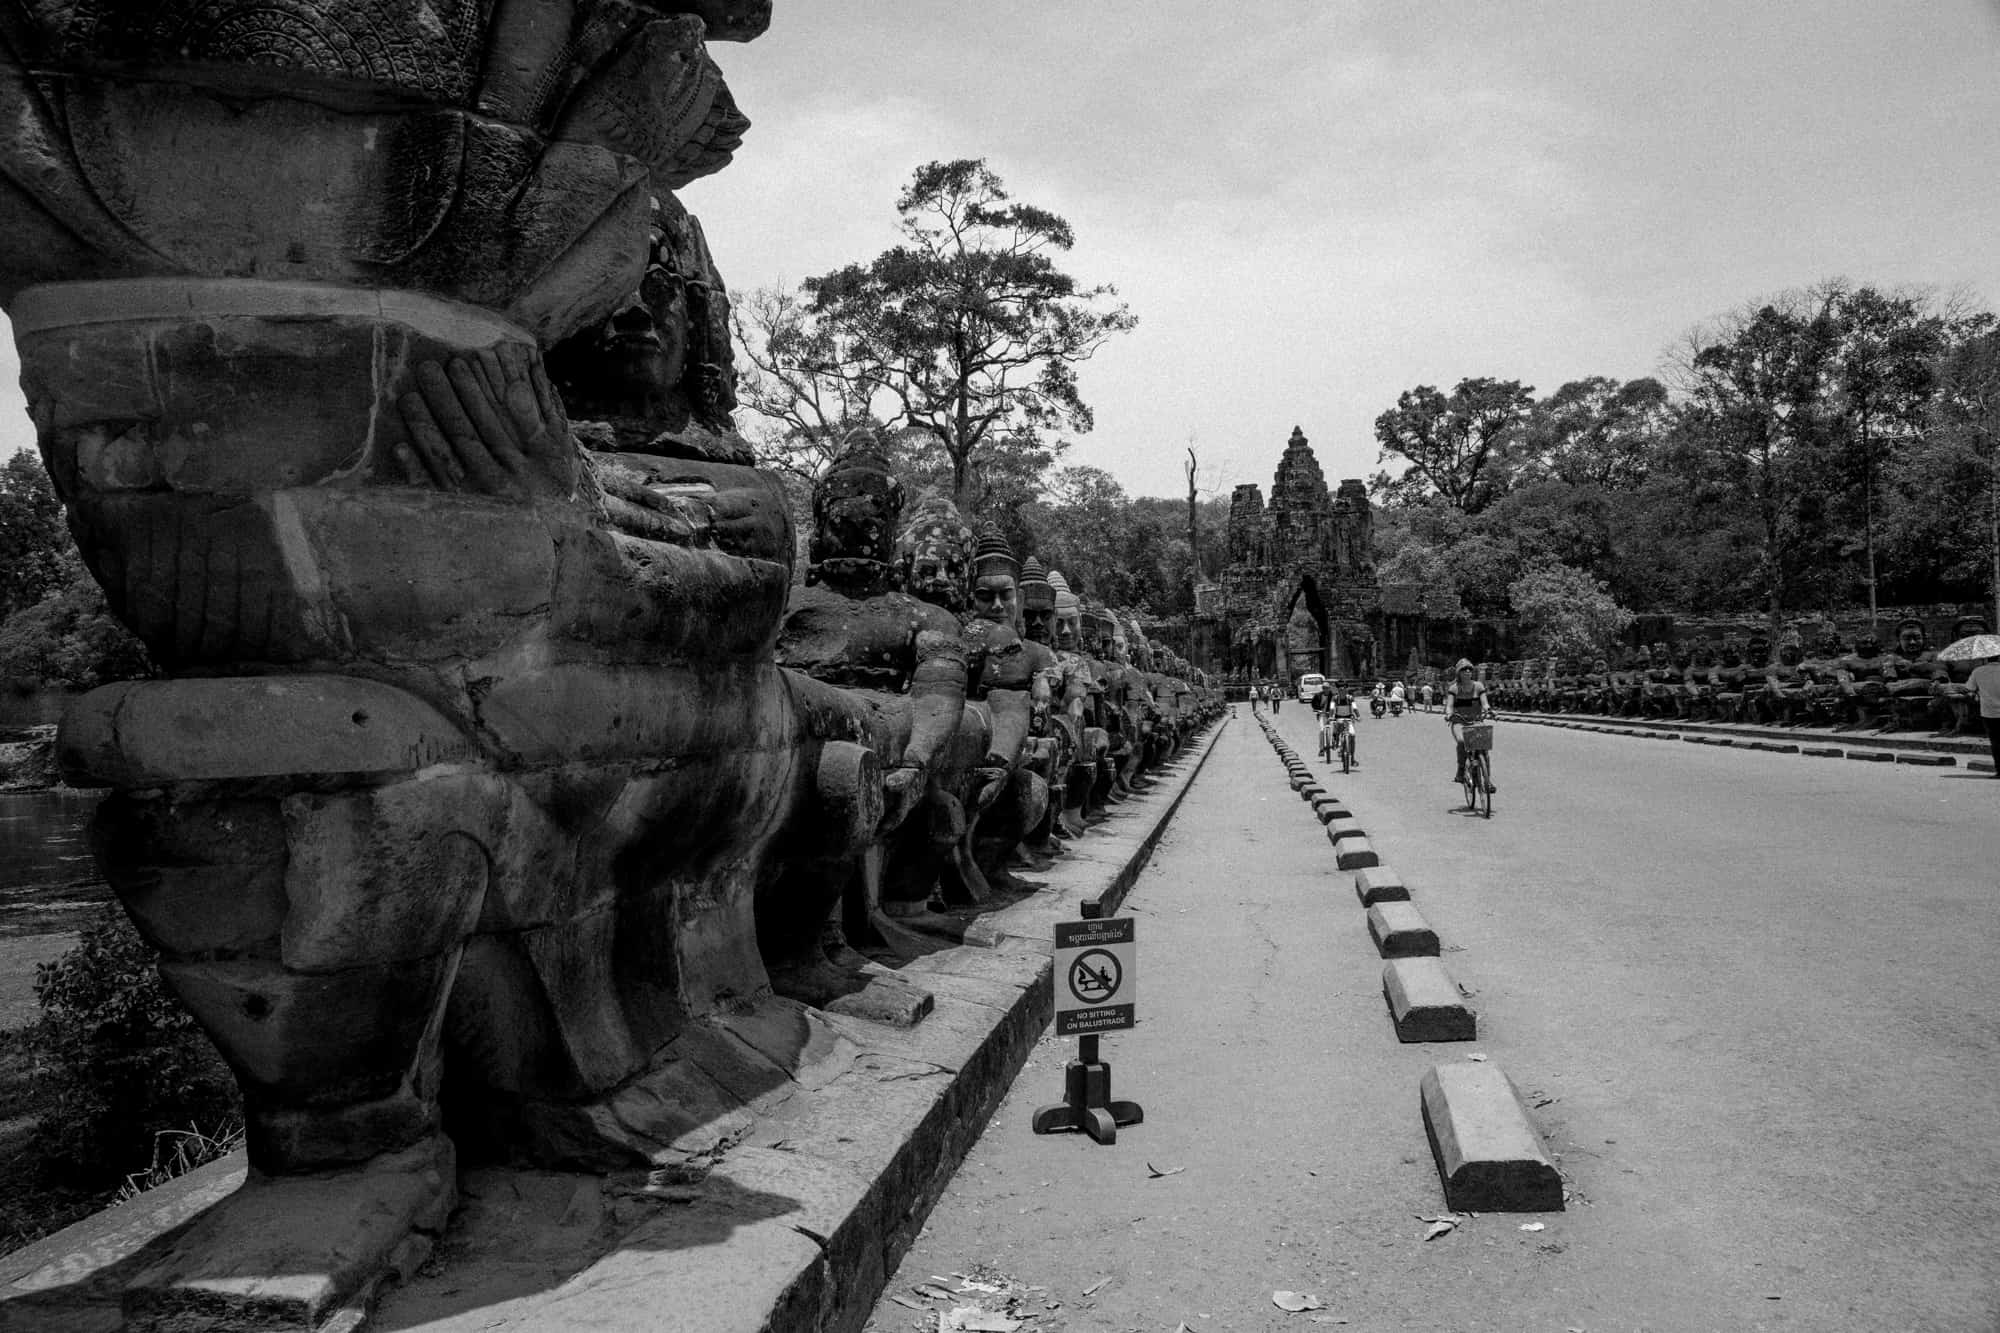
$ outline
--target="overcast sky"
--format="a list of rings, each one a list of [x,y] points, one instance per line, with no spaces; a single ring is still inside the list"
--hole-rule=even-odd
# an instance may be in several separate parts
[[[2000,10],[1989,0],[1850,0],[1846,3],[1352,3],[1347,0],[779,0],[771,31],[754,43],[713,47],[753,127],[731,168],[684,190],[733,289],[789,284],[893,244],[893,200],[914,166],[931,159],[985,157],[1015,195],[1067,216],[1079,239],[1065,266],[1084,283],[1112,282],[1141,322],[1082,369],[1081,386],[1098,422],[1070,459],[1107,468],[1135,494],[1176,494],[1190,434],[1215,486],[1269,479],[1292,425],[1303,426],[1331,480],[1376,469],[1371,423],[1407,387],[1480,375],[1521,379],[1544,393],[1585,374],[1630,378],[1658,372],[1662,350],[1692,325],[1751,299],[1839,274],[1860,282],[1966,288],[1988,306],[2000,301]],[[1,448],[31,439],[14,395]]]

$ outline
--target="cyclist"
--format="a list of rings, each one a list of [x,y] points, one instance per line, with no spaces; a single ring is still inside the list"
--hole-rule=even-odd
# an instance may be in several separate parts
[[[1463,722],[1475,722],[1491,719],[1494,714],[1485,684],[1476,678],[1475,668],[1469,660],[1461,659],[1456,664],[1454,681],[1445,689],[1445,698],[1448,705],[1447,719]],[[1460,743],[1456,748],[1457,770],[1452,781],[1456,784],[1463,784],[1465,780],[1466,751]],[[1489,794],[1498,790],[1491,780],[1491,760],[1489,754],[1487,790]]]
[[[1333,746],[1337,754],[1343,735],[1358,738],[1357,720],[1358,712],[1354,699],[1343,682],[1332,694],[1326,705],[1326,713],[1333,730]],[[1358,768],[1358,747],[1352,764]]]

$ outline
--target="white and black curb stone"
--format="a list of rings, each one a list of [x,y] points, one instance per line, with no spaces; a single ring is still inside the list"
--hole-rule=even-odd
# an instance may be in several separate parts
[[[1492,1064],[1468,1062],[1434,1066],[1420,1083],[1421,1109],[1448,1205],[1454,1211],[1538,1212],[1563,1211],[1563,1182],[1540,1142],[1518,1090],[1502,1070]]]
[[[1372,907],[1380,903],[1411,900],[1409,892],[1396,871],[1384,865],[1356,871],[1355,888],[1362,907]]]
[[[1465,1004],[1461,993],[1439,959],[1434,957],[1393,958],[1384,964],[1383,991],[1399,1041],[1409,1043],[1475,1040],[1477,1020]]]
[[[1436,957],[1440,952],[1439,938],[1413,904],[1407,901],[1389,901],[1369,907],[1367,917],[1368,928],[1381,956],[1385,958]]]
[[[1381,862],[1370,841],[1364,835],[1340,840],[1335,845],[1336,867],[1341,870],[1356,870],[1379,866]]]

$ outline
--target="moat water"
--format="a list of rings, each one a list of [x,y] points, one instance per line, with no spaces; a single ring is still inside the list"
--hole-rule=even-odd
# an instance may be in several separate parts
[[[86,837],[87,825],[100,797],[98,793],[57,790],[0,794],[0,939],[76,930],[110,895],[95,866]]]

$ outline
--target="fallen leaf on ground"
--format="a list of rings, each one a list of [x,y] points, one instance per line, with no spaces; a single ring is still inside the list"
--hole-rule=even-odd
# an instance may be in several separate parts
[[[1163,1170],[1155,1167],[1149,1162],[1145,1164],[1149,1174],[1149,1178],[1162,1178],[1184,1172],[1188,1168],[1182,1167],[1174,1167]]]
[[[930,1300],[946,1300],[953,1299],[954,1293],[936,1286],[928,1284],[917,1284],[911,1288],[918,1295]]]
[[[1112,1281],[1111,1277],[1106,1277],[1099,1280],[1083,1290],[1082,1295],[1087,1296],[1092,1295]]]
[[[1323,1304],[1316,1296],[1284,1290],[1273,1292],[1272,1301],[1276,1307],[1292,1312],[1299,1312],[1324,1308]]]
[[[910,1309],[921,1310],[927,1309],[923,1305],[899,1294],[893,1294],[889,1297],[893,1302]]]
[[[1449,1233],[1456,1228],[1456,1222],[1441,1220],[1432,1224],[1425,1232],[1423,1238],[1427,1242]]]
[[[1538,1222],[1520,1224],[1519,1229],[1525,1232],[1539,1232],[1545,1229],[1545,1224]]]

